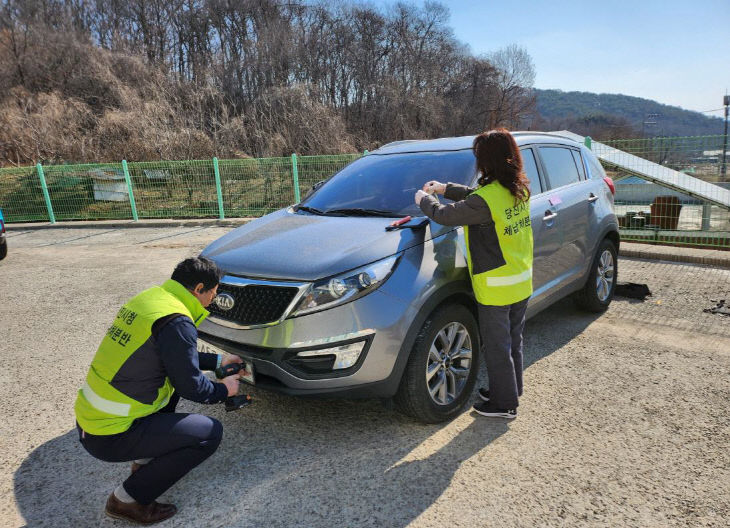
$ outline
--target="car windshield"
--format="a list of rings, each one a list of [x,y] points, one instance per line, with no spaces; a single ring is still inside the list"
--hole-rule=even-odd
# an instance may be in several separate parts
[[[461,151],[409,153],[383,155],[373,154],[367,155],[355,161],[336,174],[320,188],[302,202],[302,210],[323,214],[330,212],[337,215],[360,216],[422,216],[422,212],[414,202],[414,193],[427,182],[433,180],[471,185],[476,173],[474,157],[470,149]],[[451,203],[440,196],[441,203]]]

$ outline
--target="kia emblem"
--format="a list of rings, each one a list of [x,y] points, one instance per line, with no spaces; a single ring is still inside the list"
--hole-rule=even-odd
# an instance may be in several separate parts
[[[226,293],[220,293],[215,297],[214,301],[217,306],[223,311],[227,311],[233,308],[235,302],[234,298],[230,295]]]

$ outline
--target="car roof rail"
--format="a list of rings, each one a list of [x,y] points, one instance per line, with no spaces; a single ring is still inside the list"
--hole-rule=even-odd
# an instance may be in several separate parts
[[[558,132],[553,132],[531,131],[515,131],[511,134],[520,136],[527,135],[546,136],[556,138],[567,139],[573,142],[578,143],[574,138],[561,134]]]

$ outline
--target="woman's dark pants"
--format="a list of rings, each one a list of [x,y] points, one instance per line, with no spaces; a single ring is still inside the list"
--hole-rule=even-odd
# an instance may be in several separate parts
[[[522,335],[525,324],[525,317],[528,299],[514,304],[503,306],[496,306],[478,305],[480,334],[482,343],[483,355],[486,359],[489,387],[490,404],[498,409],[516,409],[518,405],[518,397],[522,395],[523,389],[522,375],[523,359],[522,349],[523,345]]]
[[[128,431],[114,435],[100,436],[84,433],[83,438],[79,427],[80,440],[85,449],[94,457],[107,462],[122,462],[145,458],[153,458],[148,464],[143,465],[124,482],[124,490],[139,503],[145,505],[152,502],[192,469],[201,463],[215,452],[222,438],[222,425],[218,420],[198,414],[174,413],[179,396],[174,393],[167,406],[158,412],[135,421]]]

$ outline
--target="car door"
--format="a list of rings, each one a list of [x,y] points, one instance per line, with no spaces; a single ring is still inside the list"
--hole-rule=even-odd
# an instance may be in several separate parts
[[[525,146],[521,150],[524,170],[531,183],[530,187],[531,193],[530,209],[534,243],[533,256],[533,294],[531,298],[531,304],[536,304],[549,293],[556,276],[555,255],[559,251],[562,241],[559,230],[559,219],[557,213],[557,206],[551,203],[551,196],[544,177],[541,172],[534,147]]]
[[[585,171],[581,161],[580,165],[576,161],[581,159],[579,149],[559,144],[538,146],[538,155],[550,189],[549,203],[557,210],[561,243],[554,255],[553,264],[555,268],[552,273],[554,277],[555,287],[559,288],[582,278],[587,251],[588,213],[587,191],[585,177]]]

